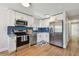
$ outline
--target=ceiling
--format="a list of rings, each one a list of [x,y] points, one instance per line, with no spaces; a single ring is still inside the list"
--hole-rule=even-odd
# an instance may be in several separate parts
[[[70,17],[79,16],[79,3],[31,3],[31,6],[26,8],[27,7],[22,6],[21,3],[0,3],[0,6],[8,7],[8,8],[16,10],[24,13],[32,15],[38,19],[44,19],[45,17],[45,15],[52,15],[65,11],[67,12],[69,18]]]

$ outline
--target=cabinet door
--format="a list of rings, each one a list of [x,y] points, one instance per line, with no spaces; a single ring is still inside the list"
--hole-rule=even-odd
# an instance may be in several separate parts
[[[25,21],[25,15],[24,14],[20,14],[20,19]]]
[[[23,19],[23,15],[20,13],[16,12],[16,20],[20,19],[21,21]]]
[[[25,19],[27,22],[28,18],[27,20],[27,15],[25,15]]]
[[[34,17],[32,17],[32,26],[34,26]]]
[[[41,39],[47,42],[49,42],[49,34],[47,33],[42,33],[41,35]]]
[[[21,13],[16,12],[16,20],[21,19],[19,20],[24,20],[25,22],[26,18],[26,15]]]
[[[17,21],[20,17],[20,14],[17,12],[15,13],[16,19]]]
[[[34,18],[31,16],[27,16],[28,26],[33,26]]]
[[[15,12],[12,10],[8,10],[8,25],[10,26],[14,26],[15,24]]]
[[[45,33],[44,36],[45,41],[49,43],[49,34],[47,33]]]
[[[42,35],[41,34],[37,34],[37,42],[40,42],[42,39]]]
[[[50,36],[49,39],[49,43],[52,44],[54,43],[54,36],[52,32],[49,36]]]
[[[27,21],[26,16],[27,15],[23,14],[23,20],[26,21]]]
[[[16,37],[12,38],[10,38],[9,41],[9,46],[8,51],[11,52],[17,51],[16,50]]]

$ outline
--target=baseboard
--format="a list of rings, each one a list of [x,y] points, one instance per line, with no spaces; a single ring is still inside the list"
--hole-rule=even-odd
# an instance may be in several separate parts
[[[9,49],[7,48],[2,48],[1,50],[0,48],[0,52],[7,51]]]

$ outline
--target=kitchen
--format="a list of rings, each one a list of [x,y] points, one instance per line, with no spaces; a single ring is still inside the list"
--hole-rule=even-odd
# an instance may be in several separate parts
[[[43,48],[45,44],[46,45],[47,44],[55,45],[59,47],[66,48],[67,47],[68,42],[64,43],[66,41],[64,37],[68,34],[62,34],[65,33],[66,30],[64,29],[65,28],[64,26],[66,26],[64,23],[67,22],[65,21],[66,19],[64,19],[65,16],[63,15],[66,14],[64,12],[63,13],[59,13],[58,15],[55,15],[50,18],[47,24],[44,25],[44,23],[46,20],[41,20],[39,21],[40,22],[40,26],[37,26],[37,27],[33,27],[33,23],[30,23],[28,21],[25,20],[22,20],[23,18],[22,18],[22,15],[21,18],[17,18],[18,15],[16,15],[16,18],[15,18],[16,20],[14,22],[15,25],[11,27],[11,25],[8,27],[8,32],[10,32],[11,31],[11,33],[9,33],[9,35],[12,35],[12,38],[10,37],[11,39],[10,40],[11,40],[12,38],[14,38],[15,40],[14,42],[15,42],[15,46],[14,47],[16,48],[13,50],[13,48],[11,49],[11,47],[13,47],[13,46],[10,46],[11,45],[14,43],[10,42],[11,44],[9,44],[9,47],[11,50],[9,50],[9,52],[17,50],[17,48],[22,46],[28,44],[30,48],[31,46],[36,45],[36,46],[41,47]],[[27,19],[30,19],[34,21],[34,18],[29,16],[29,18],[27,17]],[[55,24],[52,24],[52,22],[56,22]],[[54,25],[54,27],[50,27]],[[12,29],[12,27],[15,27]],[[56,31],[59,31],[59,32],[56,32]],[[13,37],[13,34],[14,34],[14,37]],[[52,36],[52,35],[55,35],[55,36]],[[58,23],[58,25],[56,25]],[[57,28],[56,26],[58,26]],[[51,28],[53,28],[52,30]],[[53,31],[52,33],[51,31]],[[12,32],[14,33],[12,34]],[[57,19],[55,20],[55,19]],[[52,21],[52,20],[54,20]],[[59,25],[61,25],[59,26]],[[12,31],[12,30],[14,30]],[[60,33],[62,33],[60,34]],[[12,13],[11,13],[12,14]],[[20,14],[21,14],[21,13]],[[64,16],[64,17],[63,16]],[[28,24],[29,23],[29,24]],[[67,23],[66,23],[67,24]],[[44,26],[43,25],[44,25]],[[55,26],[56,25],[56,26]],[[55,27],[55,28],[54,27]],[[55,32],[54,31],[55,31]],[[55,32],[56,32],[56,33]],[[57,34],[56,33],[57,33]],[[58,33],[59,33],[59,34]],[[16,41],[16,42],[15,41]],[[43,47],[42,46],[43,46]]]
[[[6,6],[6,9],[4,5],[8,5],[7,6],[10,4],[0,4],[3,6],[0,6],[1,8],[0,7],[1,13],[0,11],[1,16],[0,17],[3,17],[1,18],[2,20],[2,24],[1,23],[0,25],[2,25],[2,28],[1,26],[1,32],[2,32],[4,33],[0,35],[3,35],[1,36],[3,43],[0,42],[1,45],[4,45],[2,46],[0,46],[1,50],[0,49],[1,53],[3,51],[8,51],[9,53],[16,52],[19,50],[17,49],[23,46],[28,45],[28,49],[29,48],[33,46],[35,46],[39,48],[44,48],[44,46],[46,46],[48,44],[52,46],[54,45],[58,47],[59,48],[63,48],[61,49],[66,48],[67,48],[68,42],[69,42],[68,35],[68,19],[67,15],[65,11],[64,12],[60,12],[56,14],[50,16],[50,18],[48,15],[44,16],[48,18],[38,19],[36,18],[32,15],[27,14],[29,13],[24,13],[25,11],[24,12],[20,12],[21,10],[19,9],[15,10],[11,8],[12,6],[10,8],[10,5],[8,9]],[[24,7],[19,3],[20,4],[14,3],[16,4],[12,4],[16,6],[17,5],[21,5],[22,9]],[[31,8],[31,7],[32,6],[28,7]],[[2,30],[2,29],[6,29],[4,30]],[[4,35],[5,37],[2,36]],[[28,10],[27,12],[29,12]]]

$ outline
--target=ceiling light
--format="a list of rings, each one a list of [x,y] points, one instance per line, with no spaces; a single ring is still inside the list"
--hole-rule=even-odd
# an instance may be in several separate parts
[[[47,16],[47,18],[51,16],[49,15],[45,15],[46,18]]]
[[[29,7],[31,5],[28,3],[20,3],[25,7]]]

